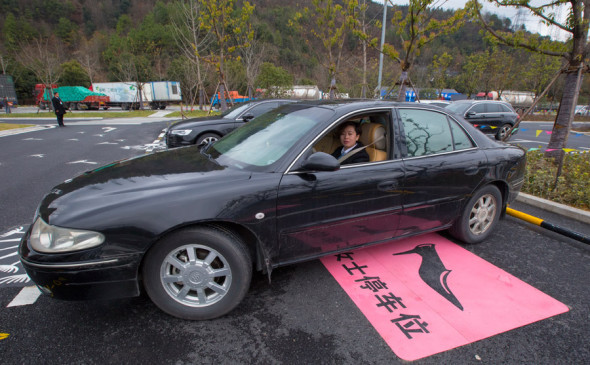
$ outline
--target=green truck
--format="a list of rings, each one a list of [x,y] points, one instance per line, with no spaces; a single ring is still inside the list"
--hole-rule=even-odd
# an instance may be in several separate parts
[[[39,108],[42,109],[51,108],[51,99],[56,92],[58,92],[61,99],[68,109],[75,110],[97,110],[101,108],[107,109],[107,104],[110,100],[110,97],[102,93],[98,93],[81,86],[71,86],[53,87],[52,92],[42,84],[37,84],[35,90],[36,98]]]

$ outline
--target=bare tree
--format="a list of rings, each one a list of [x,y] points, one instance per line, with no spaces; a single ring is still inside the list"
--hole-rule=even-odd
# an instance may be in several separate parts
[[[6,68],[8,64],[8,60],[7,62],[0,54],[0,63],[2,70],[2,74],[5,74],[6,72]]]
[[[463,25],[465,18],[465,11],[461,9],[455,11],[448,18],[439,20],[433,16],[447,0],[410,0],[405,17],[401,10],[395,12],[391,20],[392,28],[401,41],[401,46],[397,47],[393,43],[384,42],[382,52],[392,60],[398,63],[401,69],[401,74],[397,82],[399,86],[398,100],[404,101],[406,86],[411,83],[408,74],[416,58],[424,46],[441,36],[453,32]],[[357,26],[354,33],[369,42],[372,47],[378,49],[378,38],[371,38]]]
[[[52,37],[41,39],[35,39],[31,42],[20,47],[20,52],[16,53],[15,57],[18,62],[35,74],[39,81],[45,85],[49,92],[49,98],[53,97],[53,92],[52,85],[57,83],[62,71],[61,67],[62,59],[62,45],[53,35]],[[49,107],[52,108],[52,104],[48,103]]]
[[[174,36],[177,44],[182,53],[190,62],[195,67],[196,85],[199,101],[199,109],[203,110],[207,98],[205,90],[202,72],[201,58],[200,57],[211,43],[211,33],[205,31],[201,28],[199,20],[200,12],[200,6],[198,1],[181,1],[179,4],[179,17],[173,20],[173,24]]]
[[[245,67],[247,86],[247,94],[249,99],[253,99],[254,87],[254,83],[260,72],[260,68],[264,60],[265,49],[264,45],[253,37],[253,32],[248,31],[243,34],[252,34],[252,39],[243,41],[244,46],[240,48],[240,54]],[[249,28],[251,23],[248,23]]]
[[[584,63],[589,54],[588,34],[590,21],[590,0],[557,0],[536,6],[529,0],[487,0],[501,7],[509,7],[526,9],[543,24],[556,27],[570,34],[571,38],[567,43],[553,42],[548,39],[543,39],[537,34],[530,34],[523,30],[513,33],[503,32],[494,30],[481,14],[481,4],[476,0],[471,0],[468,4],[475,17],[494,38],[508,45],[551,56],[560,57],[565,60],[565,82],[562,97],[547,150],[546,156],[562,160],[565,153],[563,149],[566,145],[578,98],[583,73],[588,72],[588,65]],[[558,9],[566,9],[567,15],[563,21],[555,17]]]
[[[236,38],[246,31],[251,16],[254,10],[254,6],[247,1],[243,1],[241,9],[234,9],[235,0],[198,0],[200,8],[199,16],[198,18],[201,28],[208,32],[211,32],[215,47],[210,47],[207,55],[198,55],[216,67],[219,79],[220,101],[221,109],[226,111],[227,107],[226,99],[225,64],[226,58],[237,49],[244,46],[236,42]]]
[[[351,23],[356,20],[354,10],[357,5],[356,0],[346,0],[342,6],[333,0],[312,0],[312,8],[305,7],[302,12],[297,12],[293,20],[290,21],[290,25],[302,32],[310,32],[315,38],[319,40],[323,48],[323,53],[318,57],[321,64],[325,67],[328,72],[330,81],[330,99],[335,99],[336,82],[336,78],[339,71],[344,43],[346,39],[346,32],[349,28]],[[308,25],[308,19],[312,21]]]
[[[83,39],[80,48],[76,51],[75,55],[77,60],[88,75],[91,85],[95,80],[95,75],[97,75],[100,64],[100,53],[99,49],[98,40],[92,37],[90,40]]]
[[[367,85],[367,40],[361,38],[362,44],[362,66],[363,64],[362,72],[362,77],[361,98],[366,98],[368,86]],[[366,12],[367,8],[366,0],[360,0],[359,2],[358,9],[360,13],[359,20],[358,19],[360,29],[364,34],[368,34],[368,24],[366,16]]]

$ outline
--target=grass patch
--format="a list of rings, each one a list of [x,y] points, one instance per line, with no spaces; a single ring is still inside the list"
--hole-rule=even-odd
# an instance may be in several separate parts
[[[21,124],[16,124],[4,123],[0,123],[0,131],[15,129],[22,128],[31,127],[35,125]]]
[[[546,159],[542,151],[529,151],[527,154],[527,164],[525,176],[525,183],[522,189],[522,192],[552,201],[585,210],[590,210],[590,153],[586,153],[566,154],[561,174],[557,181],[557,186],[555,182],[558,167],[553,163],[553,159]]]
[[[209,116],[219,115],[220,113],[215,111],[210,114],[206,111],[198,110],[195,110],[191,111],[185,111],[182,113],[179,111],[175,111],[165,116],[170,117],[182,117],[183,113],[186,118],[204,117]]]

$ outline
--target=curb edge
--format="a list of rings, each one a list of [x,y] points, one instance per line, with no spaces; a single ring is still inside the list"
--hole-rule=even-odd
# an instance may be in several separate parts
[[[578,220],[578,221],[590,224],[590,212],[581,209],[575,208],[569,206],[533,196],[525,193],[519,192],[516,200],[520,202],[532,205],[545,210]]]

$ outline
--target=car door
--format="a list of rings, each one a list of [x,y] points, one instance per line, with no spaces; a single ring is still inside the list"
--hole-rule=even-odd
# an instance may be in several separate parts
[[[472,124],[478,127],[487,123],[486,107],[484,103],[478,102],[471,106],[465,113],[465,119],[469,121]]]
[[[458,215],[462,204],[483,180],[488,170],[488,164],[486,154],[478,149],[468,134],[453,118],[442,112],[409,108],[400,108],[398,116],[402,131],[404,168],[406,172],[403,187],[403,214],[400,221],[400,235],[406,235],[422,231],[432,230],[450,225]]]
[[[506,115],[505,117],[505,112],[501,104],[497,103],[486,103],[486,113],[487,117],[486,124],[490,126],[491,130],[496,128],[499,127],[508,122]]]
[[[396,236],[402,199],[399,187],[402,183],[404,174],[403,163],[400,158],[392,158],[391,109],[383,113],[386,118],[388,157],[385,161],[368,162],[341,166],[338,171],[291,171],[283,176],[278,193],[277,216],[277,226],[280,247],[278,261],[282,264],[319,256],[331,252],[340,251],[370,243],[388,240]]]

